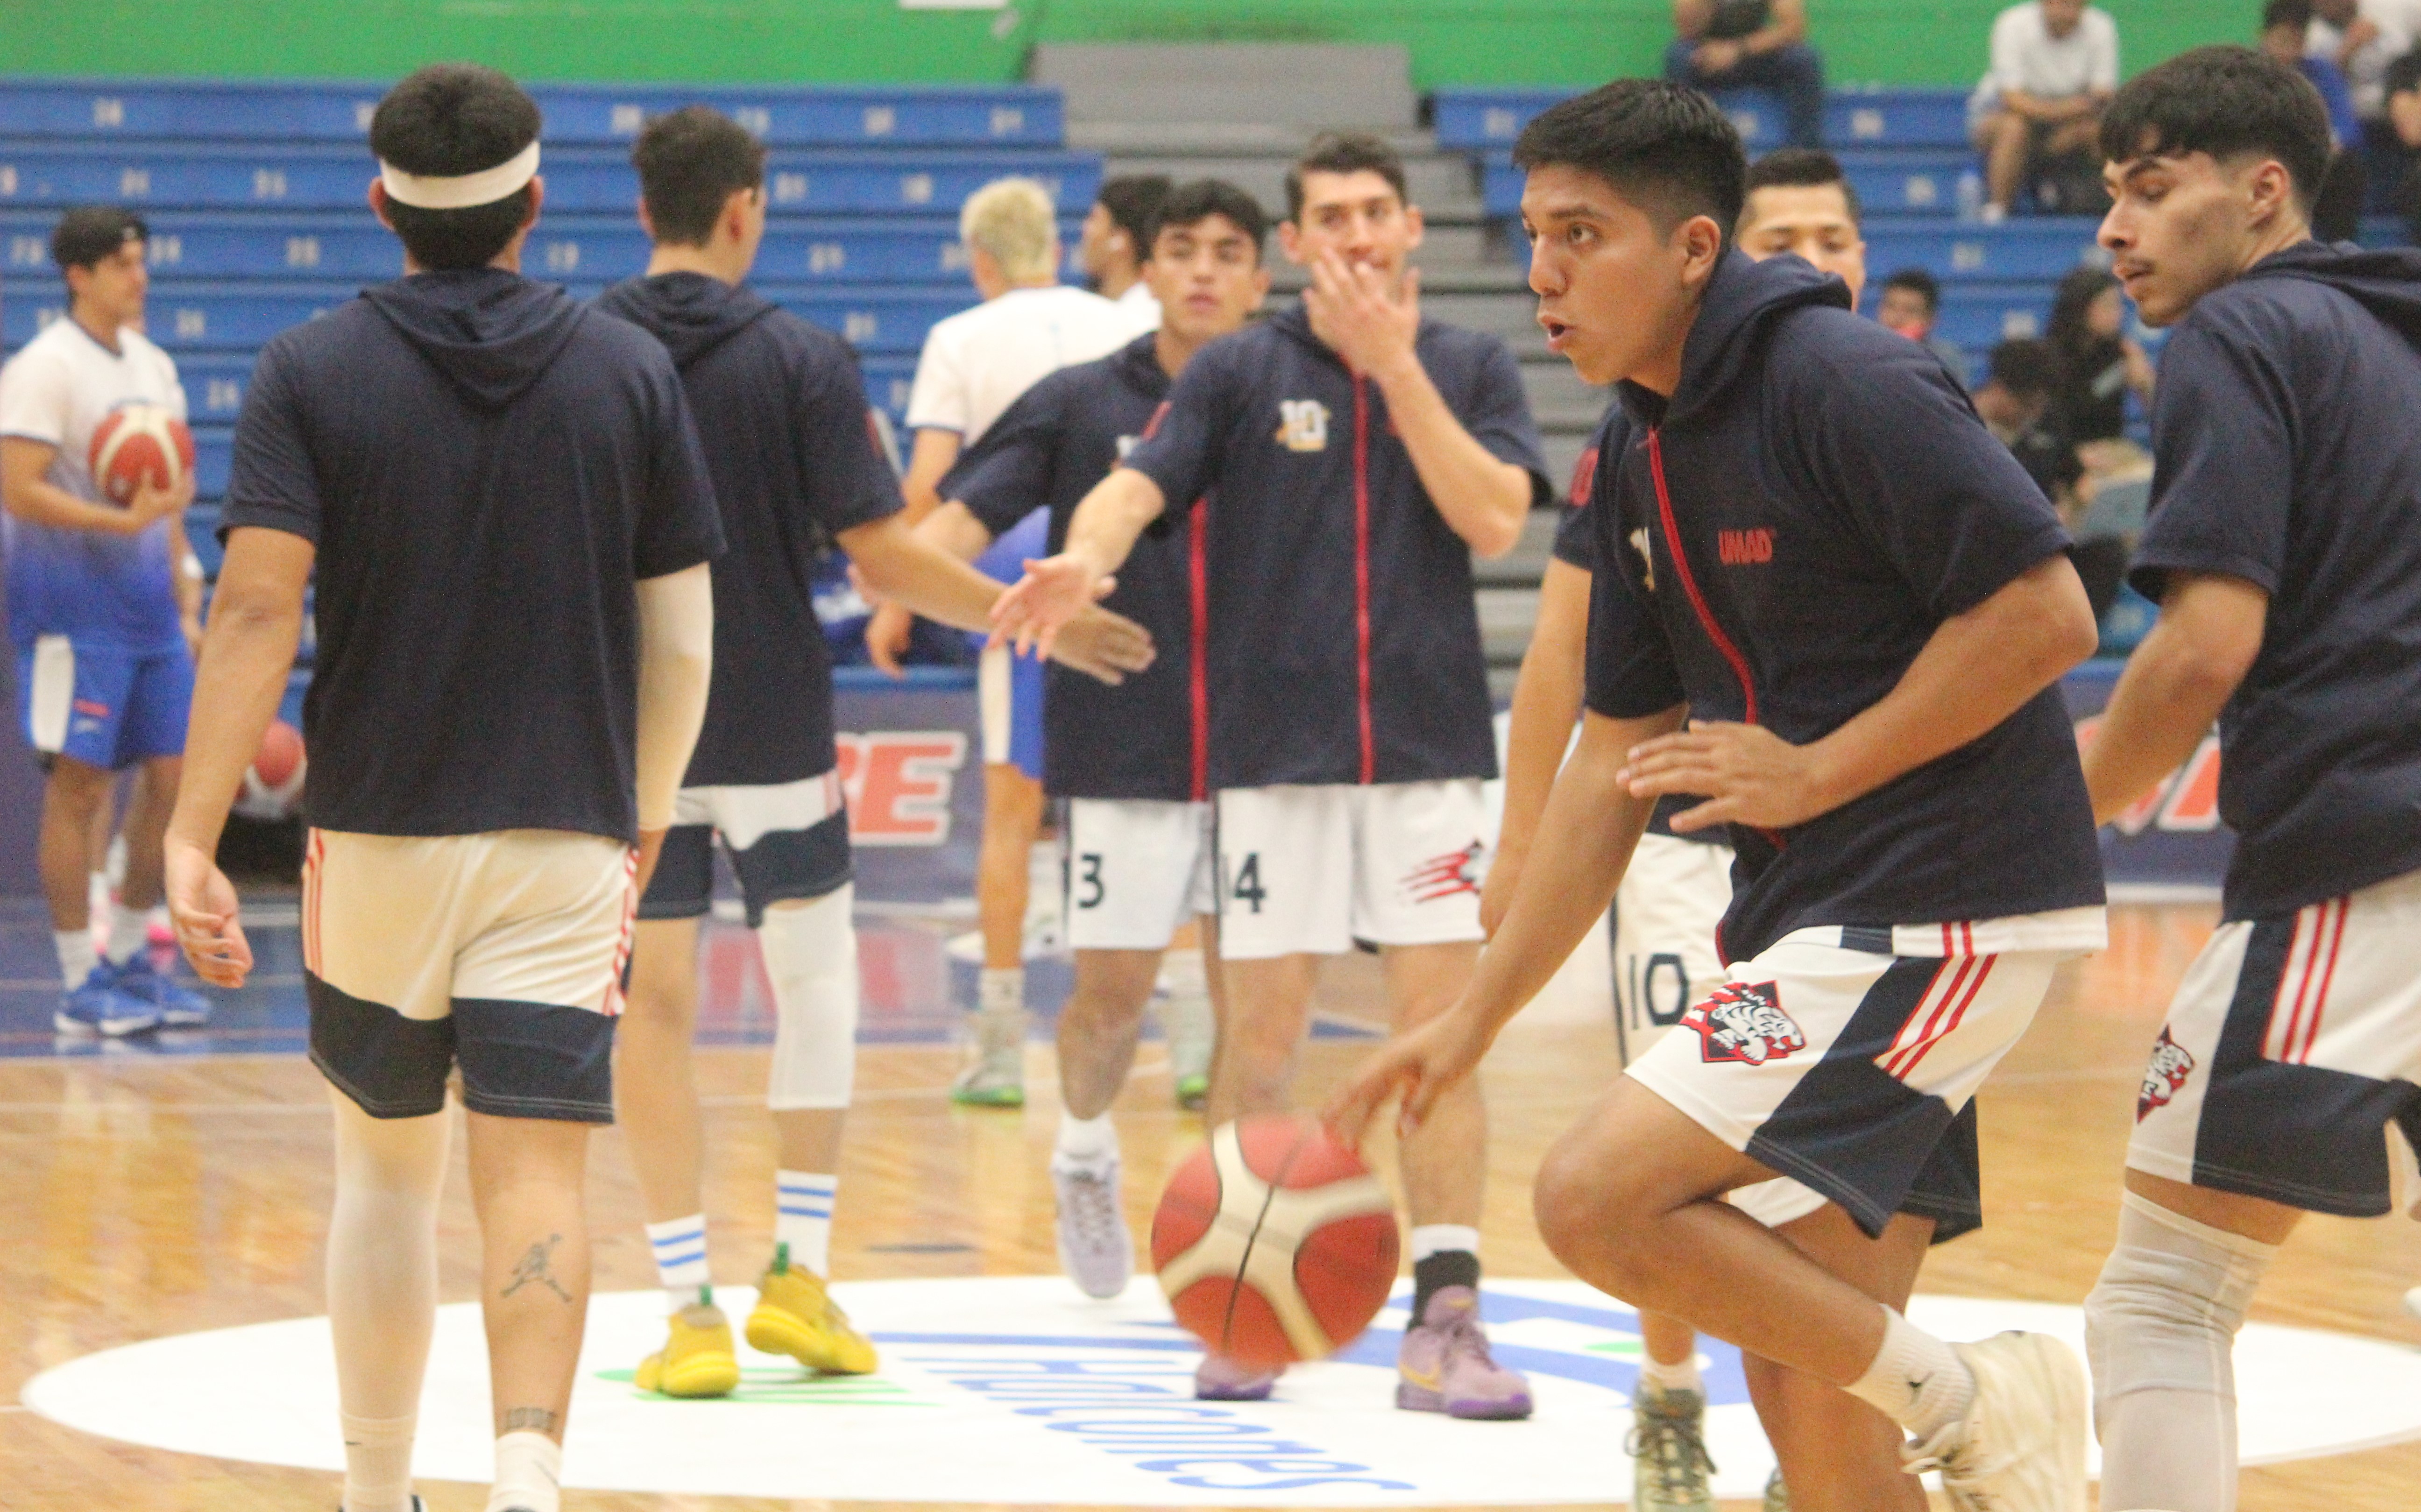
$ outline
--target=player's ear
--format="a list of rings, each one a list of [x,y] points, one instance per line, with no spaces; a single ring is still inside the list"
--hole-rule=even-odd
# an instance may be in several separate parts
[[[535,226],[540,216],[545,196],[545,186],[542,177],[533,176],[528,185],[529,193],[528,206],[521,230],[524,235]]]
[[[367,193],[367,200],[380,223],[393,231],[393,224],[388,212],[388,199],[382,179],[375,176],[368,182]]]
[[[1410,237],[1407,244],[1408,248],[1415,248],[1422,244],[1425,235],[1426,225],[1424,213],[1417,206],[1407,205],[1404,213],[1410,231]]]
[[[1701,214],[1689,217],[1675,229],[1673,242],[1681,257],[1681,273],[1684,284],[1695,290],[1704,287],[1727,244],[1723,229],[1712,217]]]
[[[2291,176],[2282,164],[2273,159],[2259,161],[2252,169],[2247,186],[2252,216],[2255,226],[2266,226],[2288,211],[2301,210],[2295,195]]]

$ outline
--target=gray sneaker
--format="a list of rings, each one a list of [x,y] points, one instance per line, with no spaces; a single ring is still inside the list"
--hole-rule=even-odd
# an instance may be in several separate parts
[[[1634,1424],[1625,1446],[1634,1460],[1634,1512],[1715,1512],[1708,1477],[1715,1469],[1703,1442],[1705,1401],[1702,1392],[1660,1389],[1643,1380],[1633,1403]]]
[[[1975,1396],[1963,1420],[1947,1425],[1929,1439],[1902,1449],[1903,1468],[1913,1475],[1938,1469],[1946,1499],[1955,1512],[2082,1512],[2085,1510],[2088,1380],[2073,1350],[2058,1340],[2038,1333],[2008,1332],[1976,1343],[1951,1346],[1975,1379]]]
[[[1103,1166],[1077,1167],[1054,1158],[1051,1167],[1056,1200],[1056,1247],[1063,1272],[1088,1297],[1104,1300],[1121,1295],[1132,1274],[1132,1239],[1119,1201],[1119,1162],[1114,1158]]]
[[[1782,1472],[1777,1467],[1771,1474],[1764,1491],[1763,1512],[1790,1512],[1787,1490]]]
[[[982,1010],[967,1016],[972,1031],[971,1058],[953,1082],[949,1096],[958,1103],[985,1107],[1022,1108],[1024,1102],[1023,1074],[1024,1046],[1028,1015],[1023,1009]]]

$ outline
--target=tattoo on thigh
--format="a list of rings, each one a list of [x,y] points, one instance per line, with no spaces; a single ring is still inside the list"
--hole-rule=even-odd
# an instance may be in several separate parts
[[[504,1432],[529,1431],[551,1434],[556,1430],[559,1420],[557,1413],[546,1409],[524,1407],[508,1410],[504,1415],[502,1422]]]
[[[510,1282],[502,1289],[501,1296],[508,1298],[529,1286],[541,1286],[552,1291],[564,1302],[571,1302],[574,1299],[556,1280],[552,1270],[552,1256],[564,1237],[558,1233],[550,1235],[547,1240],[533,1244],[513,1269]]]

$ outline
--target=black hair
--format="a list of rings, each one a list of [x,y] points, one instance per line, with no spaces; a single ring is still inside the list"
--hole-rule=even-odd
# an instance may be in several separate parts
[[[2095,266],[2080,266],[2063,277],[2056,290],[2045,332],[2046,342],[2062,359],[2073,362],[2084,357],[2104,339],[2091,331],[2087,318],[2090,307],[2104,292],[2120,287],[2119,280],[2108,271]]]
[[[2300,31],[2307,27],[2313,17],[2312,0],[2268,0],[2262,14],[2261,30],[2265,32],[2282,26],[2291,26]]]
[[[1213,215],[1222,216],[1235,225],[1252,242],[1257,262],[1262,256],[1268,225],[1266,213],[1254,196],[1230,181],[1215,179],[1198,179],[1175,187],[1158,204],[1149,238],[1143,243],[1147,257],[1163,229],[1194,226]]]
[[[1114,225],[1128,236],[1138,262],[1148,258],[1160,206],[1173,189],[1172,179],[1164,174],[1117,175],[1104,179],[1096,201],[1107,212]]]
[[[1289,168],[1285,180],[1289,222],[1299,221],[1304,205],[1304,177],[1315,172],[1348,174],[1366,171],[1375,173],[1385,180],[1403,203],[1410,204],[1406,173],[1400,154],[1383,139],[1367,132],[1325,132],[1314,139],[1303,157]]]
[[[692,104],[648,120],[633,144],[630,158],[640,178],[643,198],[658,242],[695,247],[706,244],[732,194],[762,187],[767,152],[761,142],[729,117],[707,105]]]
[[[67,210],[55,228],[50,241],[50,255],[63,273],[71,268],[89,269],[118,253],[128,243],[146,243],[148,240],[148,224],[133,211],[117,206],[79,206]]]
[[[1698,91],[1663,80],[1623,79],[1558,103],[1533,119],[1514,147],[1513,163],[1525,171],[1550,165],[1569,166],[1599,177],[1668,227],[1700,213],[1713,219],[1728,242],[1745,198],[1746,160],[1738,130],[1711,100]]]
[[[2049,342],[2032,337],[2003,341],[1993,349],[1989,357],[1989,381],[1999,384],[2020,399],[2030,401],[2051,397],[2057,390],[2063,370],[2059,358]]]
[[[1904,288],[1915,293],[1925,301],[1929,314],[1938,313],[1941,300],[1941,290],[1939,283],[1932,274],[1923,268],[1910,267],[1896,271],[1882,282],[1882,288],[1885,291],[1897,288]]]
[[[1831,152],[1816,148],[1783,148],[1763,155],[1749,165],[1743,182],[1743,201],[1761,188],[1836,186],[1842,195],[1850,220],[1855,225],[1862,223],[1862,206],[1838,160]]]
[[[2120,90],[2103,117],[2099,143],[2104,159],[2120,164],[2147,155],[2170,156],[2204,151],[2218,160],[2256,153],[2277,160],[2288,171],[2296,201],[2308,213],[2327,169],[2333,148],[2329,118],[2317,88],[2297,70],[2249,48],[2208,45],[2184,53],[2136,76]]]
[[[535,101],[511,79],[498,70],[475,64],[450,63],[426,66],[403,79],[383,98],[370,119],[369,145],[380,161],[410,174],[452,177],[480,172],[508,162],[539,137],[542,120]],[[414,262],[429,270],[477,268],[492,262],[523,227],[532,205],[532,188],[526,185],[497,201],[456,210],[430,210],[387,200],[387,218]]]

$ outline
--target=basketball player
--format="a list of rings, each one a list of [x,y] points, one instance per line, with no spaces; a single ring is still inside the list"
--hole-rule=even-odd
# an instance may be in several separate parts
[[[1537,823],[1584,705],[1587,619],[1594,529],[1587,509],[1599,458],[1629,444],[1630,424],[1617,402],[1580,463],[1542,585],[1539,616],[1511,704],[1503,829],[1482,896],[1482,921],[1492,933],[1502,920],[1537,833]],[[1670,820],[1696,801],[1670,796],[1659,802],[1617,890],[1611,922],[1618,1050],[1628,1065],[1672,1027],[1697,997],[1725,979],[1713,941],[1731,896],[1732,850],[1723,829],[1675,833]],[[1634,1395],[1634,1506],[1645,1512],[1711,1512],[1710,1461],[1703,1439],[1705,1398],[1694,1330],[1673,1318],[1644,1312],[1639,1387]],[[1854,308],[1867,277],[1856,198],[1832,154],[1814,148],[1783,148],[1758,159],[1748,170],[1736,244],[1757,261],[1790,252],[1844,280]],[[1736,1195],[1743,1208],[1776,1229],[1816,1211],[1824,1199],[1800,1183],[1783,1178]],[[1745,1363],[1753,1397],[1777,1389],[1785,1376],[1759,1362]],[[1766,1491],[1768,1512],[1782,1512],[1788,1504],[1778,1471]],[[1802,1411],[1820,1411],[1839,1395],[1825,1389]],[[1943,1216],[1936,1241],[1968,1227]]]
[[[1077,254],[1078,263],[1095,292],[1130,307],[1138,322],[1157,321],[1163,312],[1144,280],[1143,264],[1148,259],[1159,207],[1174,186],[1167,175],[1120,175],[1105,179],[1082,226]]]
[[[836,768],[829,654],[814,611],[812,569],[827,545],[846,551],[867,585],[964,629],[982,627],[1000,585],[920,541],[898,522],[898,481],[871,437],[864,384],[848,346],[743,287],[765,230],[764,147],[727,117],[699,105],[650,119],[633,148],[653,253],[646,274],[605,291],[599,307],[652,332],[672,353],[695,416],[729,551],[714,562],[715,668],[707,716],[635,932],[628,1007],[618,1036],[617,1087],[648,1210],[649,1241],[670,1302],[669,1342],[637,1369],[637,1386],[679,1397],[724,1395],[740,1378],[729,1325],[712,1301],[702,1194],[704,1134],[690,1057],[697,1004],[697,924],[711,907],[713,834],[721,833],[761,947],[778,1021],[768,1098],[777,1130],[774,1249],[746,1328],[751,1346],[830,1373],[870,1372],[876,1353],[825,1292],[842,1127],[851,1091],[859,998],[848,832]],[[1124,625],[1123,668],[1149,662],[1148,638]]]
[[[1603,1289],[1734,1342],[1747,1354],[1845,1390],[1876,1411],[1829,1413],[1833,1442],[1766,1416],[1794,1505],[1801,1510],[1925,1506],[1922,1486],[1899,1473],[1903,1426],[1916,1433],[1909,1469],[1940,1468],[1955,1498],[2016,1512],[2072,1512],[2084,1496],[2082,1368],[2055,1341],[2025,1334],[1952,1349],[1898,1314],[1936,1224],[1911,1198],[1972,1179],[1961,1115],[1979,1083],[2032,1020],[2057,962],[2103,941],[2099,855],[2055,678],[2095,647],[2095,630],[2053,510],[1929,353],[1851,315],[1846,287],[1792,257],[1755,262],[1728,248],[1745,172],[1736,132],[1706,98],[1661,82],[1622,81],[1541,114],[1517,145],[1542,325],[1585,380],[1621,382],[1629,436],[1601,453],[1588,507],[1596,529],[1585,719],[1577,750],[1555,780],[1517,893],[1465,999],[1383,1051],[1331,1103],[1336,1127],[1358,1133],[1382,1099],[1401,1090],[1406,1127],[1421,1128],[1440,1092],[1466,1079],[1501,1026],[1550,977],[1609,899],[1660,797],[1704,795],[1671,821],[1679,833],[1727,822],[1739,859],[1719,945],[1729,977],[1640,1058],[1546,1160],[1535,1193],[1542,1234],[1567,1266]],[[1788,1175],[1827,1199],[1785,1238],[1720,1197]]]
[[[2264,1272],[2306,1211],[2375,1217],[2391,1207],[2386,1123],[2421,1129],[2421,1002],[2413,956],[2421,929],[2421,443],[2409,420],[2421,372],[2421,254],[2317,244],[2308,220],[2332,152],[2321,97],[2296,70],[2243,48],[2210,47],[2184,54],[2127,84],[2103,119],[2101,145],[2114,203],[2099,236],[2148,325],[2171,328],[2153,406],[2153,510],[2131,570],[2162,616],[2123,673],[2085,767],[2096,813],[2110,818],[2188,757],[2217,721],[2222,744],[2221,813],[2239,837],[2225,883],[2223,922],[2181,981],[2140,1087],[2116,1244],[2086,1305],[2106,1506],[2223,1512],[2237,1505],[2233,1341]]]
[[[1087,1296],[1117,1297],[1132,1275],[1133,1245],[1120,1205],[1118,1143],[1109,1108],[1132,1068],[1142,1015],[1177,932],[1198,916],[1205,943],[1216,949],[1209,794],[1209,689],[1197,585],[1206,584],[1203,512],[1186,528],[1164,528],[1139,541],[1104,604],[1147,625],[1161,654],[1149,671],[1112,690],[1054,671],[1046,697],[1046,788],[1069,802],[1070,942],[1075,952],[1075,985],[1056,1024],[1063,1113],[1052,1161],[1062,1269]],[[1107,358],[1057,371],[1030,388],[967,453],[945,485],[952,499],[918,530],[969,558],[1045,501],[1053,543],[1064,541],[1077,504],[1148,430],[1174,381],[1202,345],[1239,330],[1266,296],[1270,279],[1261,260],[1266,217],[1249,195],[1226,181],[1206,179],[1175,188],[1161,205],[1143,274],[1163,313],[1158,329]]]
[[[1031,179],[1008,179],[979,189],[961,210],[961,228],[973,279],[985,303],[936,324],[921,353],[905,420],[915,436],[904,488],[911,526],[942,504],[938,485],[959,457],[1032,383],[1061,367],[1103,357],[1151,327],[1159,316],[1058,282],[1061,250],[1050,195]],[[973,1052],[952,1086],[955,1101],[1014,1108],[1023,1104],[1024,961],[1031,851],[1043,824],[1041,672],[1040,661],[993,647],[983,651],[978,670],[984,748],[985,819],[976,891],[983,953],[976,1010],[968,1021]],[[894,671],[911,624],[904,609],[884,605],[867,624],[867,645],[875,663]],[[978,569],[1007,578],[1041,548],[1042,520],[1038,516],[1021,536],[1007,538]]]
[[[310,749],[303,931],[313,1059],[331,1083],[338,1159],[327,1280],[347,1455],[344,1512],[411,1512],[411,1445],[435,1309],[437,1209],[447,1161],[446,1078],[459,1068],[467,1119],[497,1447],[490,1512],[558,1512],[562,1438],[590,1284],[582,1182],[589,1127],[612,1119],[610,1047],[635,906],[668,825],[707,701],[712,631],[708,561],[723,544],[710,481],[675,366],[654,338],[519,274],[522,247],[541,206],[538,108],[511,80],[484,67],[436,64],[402,80],[373,114],[371,208],[403,242],[406,274],[277,337],[263,351],[240,419],[226,518],[229,544],[211,622],[167,860],[172,912],[185,951],[210,981],[237,986],[253,963],[232,887],[211,860],[227,807],[286,685],[314,571],[319,647],[305,719]]]
[[[140,332],[148,288],[148,230],[140,216],[110,206],[69,210],[55,229],[50,249],[68,287],[69,309],[0,368],[0,503],[5,503],[9,634],[16,652],[20,725],[47,772],[38,852],[64,988],[54,1023],[59,1034],[121,1037],[159,1026],[206,1023],[210,1000],[155,970],[148,958],[148,910],[161,896],[161,845],[178,779],[192,692],[202,582],[181,523],[195,492],[190,473],[171,488],[148,478],[123,507],[108,499],[88,465],[95,431],[115,412],[129,405],[155,405],[183,419],[187,403],[172,359]],[[105,837],[119,772],[141,769],[125,822],[126,871],[102,948],[95,940],[90,918],[95,836]]]
[[[1301,304],[1199,352],[1174,387],[1158,427],[1081,505],[1061,553],[1033,566],[998,610],[1004,632],[1046,645],[1162,514],[1207,510],[1210,785],[1217,794],[1221,969],[1228,1000],[1207,1121],[1285,1108],[1321,958],[1368,941],[1382,952],[1395,1022],[1424,1023],[1459,995],[1477,955],[1483,781],[1494,772],[1493,739],[1471,575],[1472,553],[1501,554],[1517,543],[1529,507],[1550,495],[1516,362],[1501,341],[1422,318],[1410,256],[1423,234],[1398,156],[1381,139],[1357,133],[1320,137],[1289,174],[1282,246],[1313,278]],[[1486,1112],[1476,1083],[1464,1085],[1403,1149],[1416,1295],[1399,1362],[1398,1405],[1478,1419],[1526,1417],[1532,1403],[1526,1381],[1492,1362],[1478,1319],[1477,1232],[1485,1177]],[[1197,1378],[1197,1395],[1223,1399],[1266,1396],[1275,1378],[1212,1357]]]

